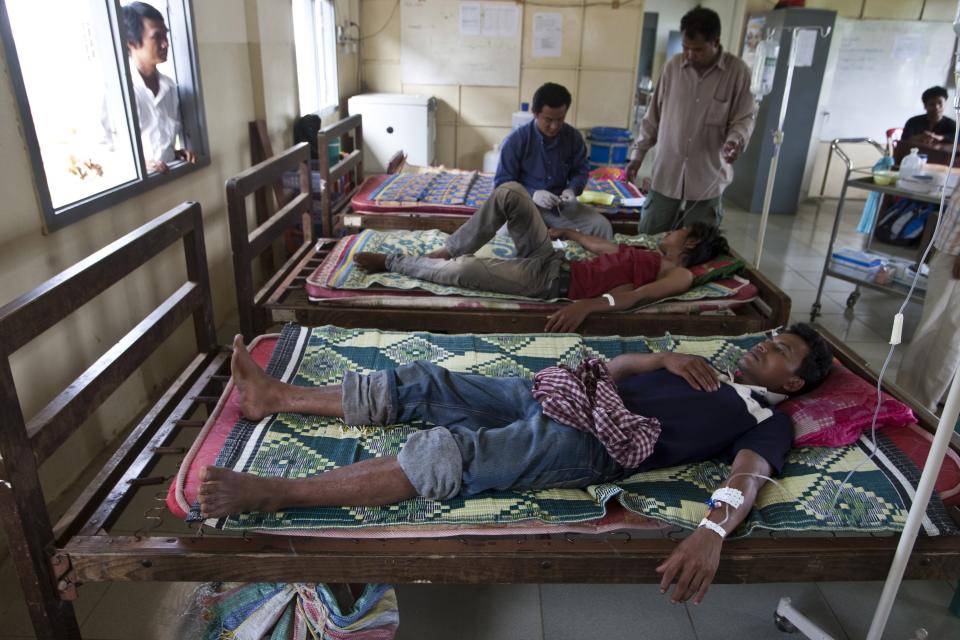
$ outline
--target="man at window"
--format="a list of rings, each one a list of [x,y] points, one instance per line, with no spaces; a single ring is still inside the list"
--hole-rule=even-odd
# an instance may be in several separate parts
[[[197,154],[185,148],[175,148],[178,136],[184,144],[180,116],[179,99],[176,85],[173,80],[159,71],[157,66],[167,60],[169,45],[164,17],[155,7],[142,2],[134,2],[122,8],[123,31],[129,54],[133,88],[135,96],[144,156],[148,170],[166,174],[170,163],[180,159],[195,164]]]

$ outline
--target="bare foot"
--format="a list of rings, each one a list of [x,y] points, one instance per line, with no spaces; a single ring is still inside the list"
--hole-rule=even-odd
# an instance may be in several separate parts
[[[425,257],[437,259],[449,260],[453,258],[451,254],[445,247],[430,252],[424,255]]]
[[[232,378],[240,396],[240,403],[243,416],[252,420],[259,420],[266,416],[281,410],[278,400],[281,394],[282,383],[267,375],[252,358],[243,342],[242,336],[237,334],[234,339],[231,366]]]
[[[386,254],[367,252],[361,252],[354,255],[354,260],[358,266],[369,273],[381,273],[387,271],[386,264]]]
[[[250,511],[275,512],[283,505],[278,504],[279,494],[275,487],[276,479],[259,477],[252,474],[236,472],[228,469],[212,466],[204,466],[200,473],[201,484],[199,490],[199,499],[201,514],[206,518],[219,518]]]

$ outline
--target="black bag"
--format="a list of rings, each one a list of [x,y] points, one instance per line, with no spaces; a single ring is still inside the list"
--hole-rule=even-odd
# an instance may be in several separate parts
[[[305,142],[309,143],[311,159],[317,161],[319,160],[317,135],[321,128],[321,118],[313,113],[302,117],[296,120],[293,127],[294,144]]]
[[[918,244],[922,236],[926,221],[934,206],[929,204],[902,198],[883,214],[878,223],[875,232],[875,239],[888,244],[899,246],[914,246]]]

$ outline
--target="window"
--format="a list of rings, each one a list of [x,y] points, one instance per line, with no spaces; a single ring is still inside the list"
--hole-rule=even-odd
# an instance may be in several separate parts
[[[299,92],[300,115],[313,114],[324,116],[330,114],[338,107],[339,98],[336,47],[336,26],[333,0],[293,0],[293,20]]]
[[[27,145],[30,151],[46,231],[53,231],[192,170],[198,165],[172,159],[162,174],[144,150],[147,133],[141,136],[140,125],[150,122],[150,114],[138,114],[136,81],[145,85],[122,37],[121,7],[132,1],[98,0],[7,0],[0,4],[0,27]],[[150,0],[168,30],[166,61],[155,66],[168,80],[172,105],[179,104],[175,141],[178,156],[197,158],[199,165],[209,163],[195,49],[190,0]]]

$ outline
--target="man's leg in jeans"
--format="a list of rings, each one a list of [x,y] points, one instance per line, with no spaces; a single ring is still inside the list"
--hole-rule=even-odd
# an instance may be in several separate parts
[[[454,373],[429,363],[415,363],[365,376],[347,373],[343,384],[323,387],[296,387],[271,378],[252,360],[240,337],[235,338],[231,368],[244,416],[254,420],[282,411],[343,418],[350,424],[388,424],[418,420],[470,430],[497,427],[515,420],[529,412],[533,400],[529,383],[516,378],[496,378]],[[413,434],[400,457],[429,455],[434,464],[405,468],[395,455],[369,459],[305,479],[265,478],[210,466],[201,471],[200,508],[205,517],[221,517],[246,511],[273,512],[285,507],[341,505],[372,506],[390,504],[427,492],[435,497],[449,497],[459,492],[462,464],[458,449],[443,426]]]
[[[416,492],[394,455],[366,460],[305,479],[267,478],[211,466],[202,468],[199,495],[201,513],[206,517],[223,517],[247,511],[275,512],[283,508],[310,506],[334,506],[343,505],[374,506],[394,503],[416,496]],[[275,412],[286,411],[334,417],[344,417],[342,385],[312,388],[304,388],[286,384],[270,377],[253,361],[243,344],[241,336],[235,336],[231,365],[233,380],[239,393],[242,412],[248,418],[258,420]]]
[[[611,222],[592,206],[577,202],[560,206],[561,213],[541,209],[542,216],[547,226],[551,228],[572,229],[594,236],[608,240],[612,240],[614,236]]]
[[[518,183],[508,183],[498,187],[478,211],[471,215],[467,222],[448,238],[445,248],[451,257],[473,254],[493,238],[499,228],[506,222],[508,232],[516,246],[518,258],[537,257],[546,257],[553,252],[547,229],[537,207],[533,202],[526,189]]]

